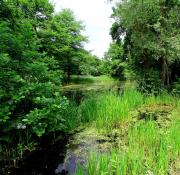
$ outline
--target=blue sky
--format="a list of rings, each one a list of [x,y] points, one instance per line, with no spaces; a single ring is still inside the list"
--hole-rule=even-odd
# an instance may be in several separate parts
[[[83,21],[86,28],[85,32],[82,32],[89,37],[89,43],[86,44],[85,47],[88,50],[92,50],[92,53],[100,57],[102,57],[105,51],[107,51],[109,45],[111,41],[111,36],[110,38],[109,31],[112,23],[112,19],[110,19],[110,15],[112,14],[112,8],[111,4],[107,3],[107,0],[53,0],[55,7],[56,12],[60,11],[63,8],[68,8],[72,9],[75,15],[77,20],[79,20]]]

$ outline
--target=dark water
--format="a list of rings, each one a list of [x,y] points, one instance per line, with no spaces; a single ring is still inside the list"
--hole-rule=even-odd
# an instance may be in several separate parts
[[[68,138],[63,138],[63,139],[59,141],[54,144],[51,144],[47,146],[46,145],[42,146],[37,150],[32,152],[28,155],[25,155],[25,156],[22,162],[19,162],[17,167],[10,170],[11,171],[10,175],[54,175],[56,174],[55,171],[59,164],[61,164],[65,161],[64,160],[66,153],[66,147],[68,140]]]
[[[79,164],[83,166],[85,163],[85,157],[84,155],[88,149],[89,152],[94,146],[97,147],[102,143],[92,137],[86,142],[80,142],[76,144],[70,143],[70,138],[62,139],[56,143],[48,146],[44,145],[37,150],[24,157],[23,162],[19,162],[18,166],[10,171],[8,174],[7,172],[4,174],[17,175],[60,175],[73,174]],[[72,85],[65,87],[64,86],[62,90],[62,94],[68,98],[68,99],[73,100],[79,105],[83,99],[87,98],[92,93],[101,93],[105,91],[121,91],[121,86],[116,82],[109,84],[95,84],[89,85],[91,84],[85,85]],[[84,150],[78,155],[74,153],[74,150],[79,150]],[[83,137],[79,140],[83,140]]]
[[[82,84],[73,84],[65,86],[61,89],[62,95],[66,96],[69,100],[73,100],[74,101],[79,105],[81,102],[83,100],[87,98],[91,95],[97,93],[95,94],[99,94],[110,91],[117,92],[121,92],[121,91],[123,88],[123,82],[120,82],[116,80],[117,81],[112,82],[108,84],[109,83],[100,83]]]

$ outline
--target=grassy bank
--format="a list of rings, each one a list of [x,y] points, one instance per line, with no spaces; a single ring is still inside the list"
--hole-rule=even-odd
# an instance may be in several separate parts
[[[84,151],[80,150],[79,154],[85,153],[88,158],[86,161],[85,167],[79,166],[75,175],[81,175],[85,174],[90,175],[142,175],[178,175],[180,167],[180,117],[180,101],[177,97],[164,93],[158,96],[150,95],[144,95],[132,87],[131,83],[126,88],[117,92],[108,91],[103,93],[91,93],[81,102],[79,106],[71,101],[67,105],[68,107],[63,111],[62,116],[66,119],[61,122],[64,124],[63,131],[66,133],[76,133],[78,130],[80,133],[79,137],[76,137],[77,144],[74,145],[84,145]],[[14,152],[10,153],[9,149],[2,149],[7,151],[11,156]],[[87,150],[89,147],[85,145],[90,145],[94,149]],[[22,158],[23,156],[23,150],[16,150],[21,153]],[[83,127],[87,129],[84,132],[80,131]],[[36,145],[31,144],[32,151]],[[98,147],[97,141],[102,144]],[[95,151],[89,154],[90,150],[94,150]],[[25,147],[20,145],[20,149]],[[8,153],[4,152],[4,156]],[[0,145],[0,152],[2,152]],[[28,150],[26,147],[24,151]]]
[[[102,76],[72,76],[70,81],[69,82],[64,84],[61,88],[62,93],[63,92],[72,91],[80,91],[82,92],[94,90],[96,91],[100,90],[106,91],[104,90],[111,89],[113,87],[118,86],[118,88],[121,83],[121,85],[125,84],[123,82],[119,82],[118,80],[108,76],[104,75]]]
[[[83,75],[77,76],[79,75],[74,75],[72,76],[71,77],[70,82],[73,83],[78,83],[76,84],[81,83],[81,84],[86,83],[103,83],[107,82],[108,83],[115,80],[113,79],[115,78],[113,78],[109,76],[104,75],[98,76],[93,76],[89,75],[85,76],[86,75],[81,76]]]
[[[111,175],[135,175],[139,174],[148,175],[157,175],[176,174],[179,172],[180,164],[179,160],[180,152],[180,117],[179,119],[180,111],[180,103],[179,99],[165,93],[158,96],[145,96],[134,89],[128,88],[120,95],[109,92],[98,96],[96,95],[84,101],[80,107],[82,122],[90,123],[100,132],[110,135],[115,135],[118,145],[116,148],[112,148],[112,152],[102,154],[92,153],[87,161],[86,168],[87,174],[92,175],[106,174]],[[79,167],[77,174],[83,174],[84,172],[83,168]]]

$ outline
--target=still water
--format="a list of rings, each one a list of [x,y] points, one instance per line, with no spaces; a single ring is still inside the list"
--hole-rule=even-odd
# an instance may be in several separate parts
[[[85,166],[86,157],[89,152],[95,151],[97,154],[106,151],[111,147],[112,147],[114,143],[110,137],[105,137],[101,135],[94,134],[95,132],[90,128],[81,128],[75,133],[77,134],[62,137],[59,141],[54,144],[46,145],[46,143],[42,145],[39,149],[27,155],[22,162],[19,163],[18,167],[14,169],[12,173],[8,173],[11,175],[64,175],[68,174],[69,175],[74,174],[78,165]],[[122,83],[118,81],[112,81],[108,83],[104,82],[97,83],[70,84],[63,86],[61,89],[62,94],[68,98],[69,100],[73,100],[79,105],[83,99],[88,98],[89,94],[94,93],[100,93],[108,91],[120,91],[122,87]]]

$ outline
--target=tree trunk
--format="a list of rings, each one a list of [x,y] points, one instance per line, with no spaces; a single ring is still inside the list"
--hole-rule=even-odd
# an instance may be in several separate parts
[[[67,81],[70,82],[71,74],[71,70],[69,66],[68,65],[67,74]]]
[[[170,84],[170,73],[168,65],[168,62],[166,58],[162,57],[162,68],[161,77],[162,83],[165,87],[165,85],[169,86]]]

